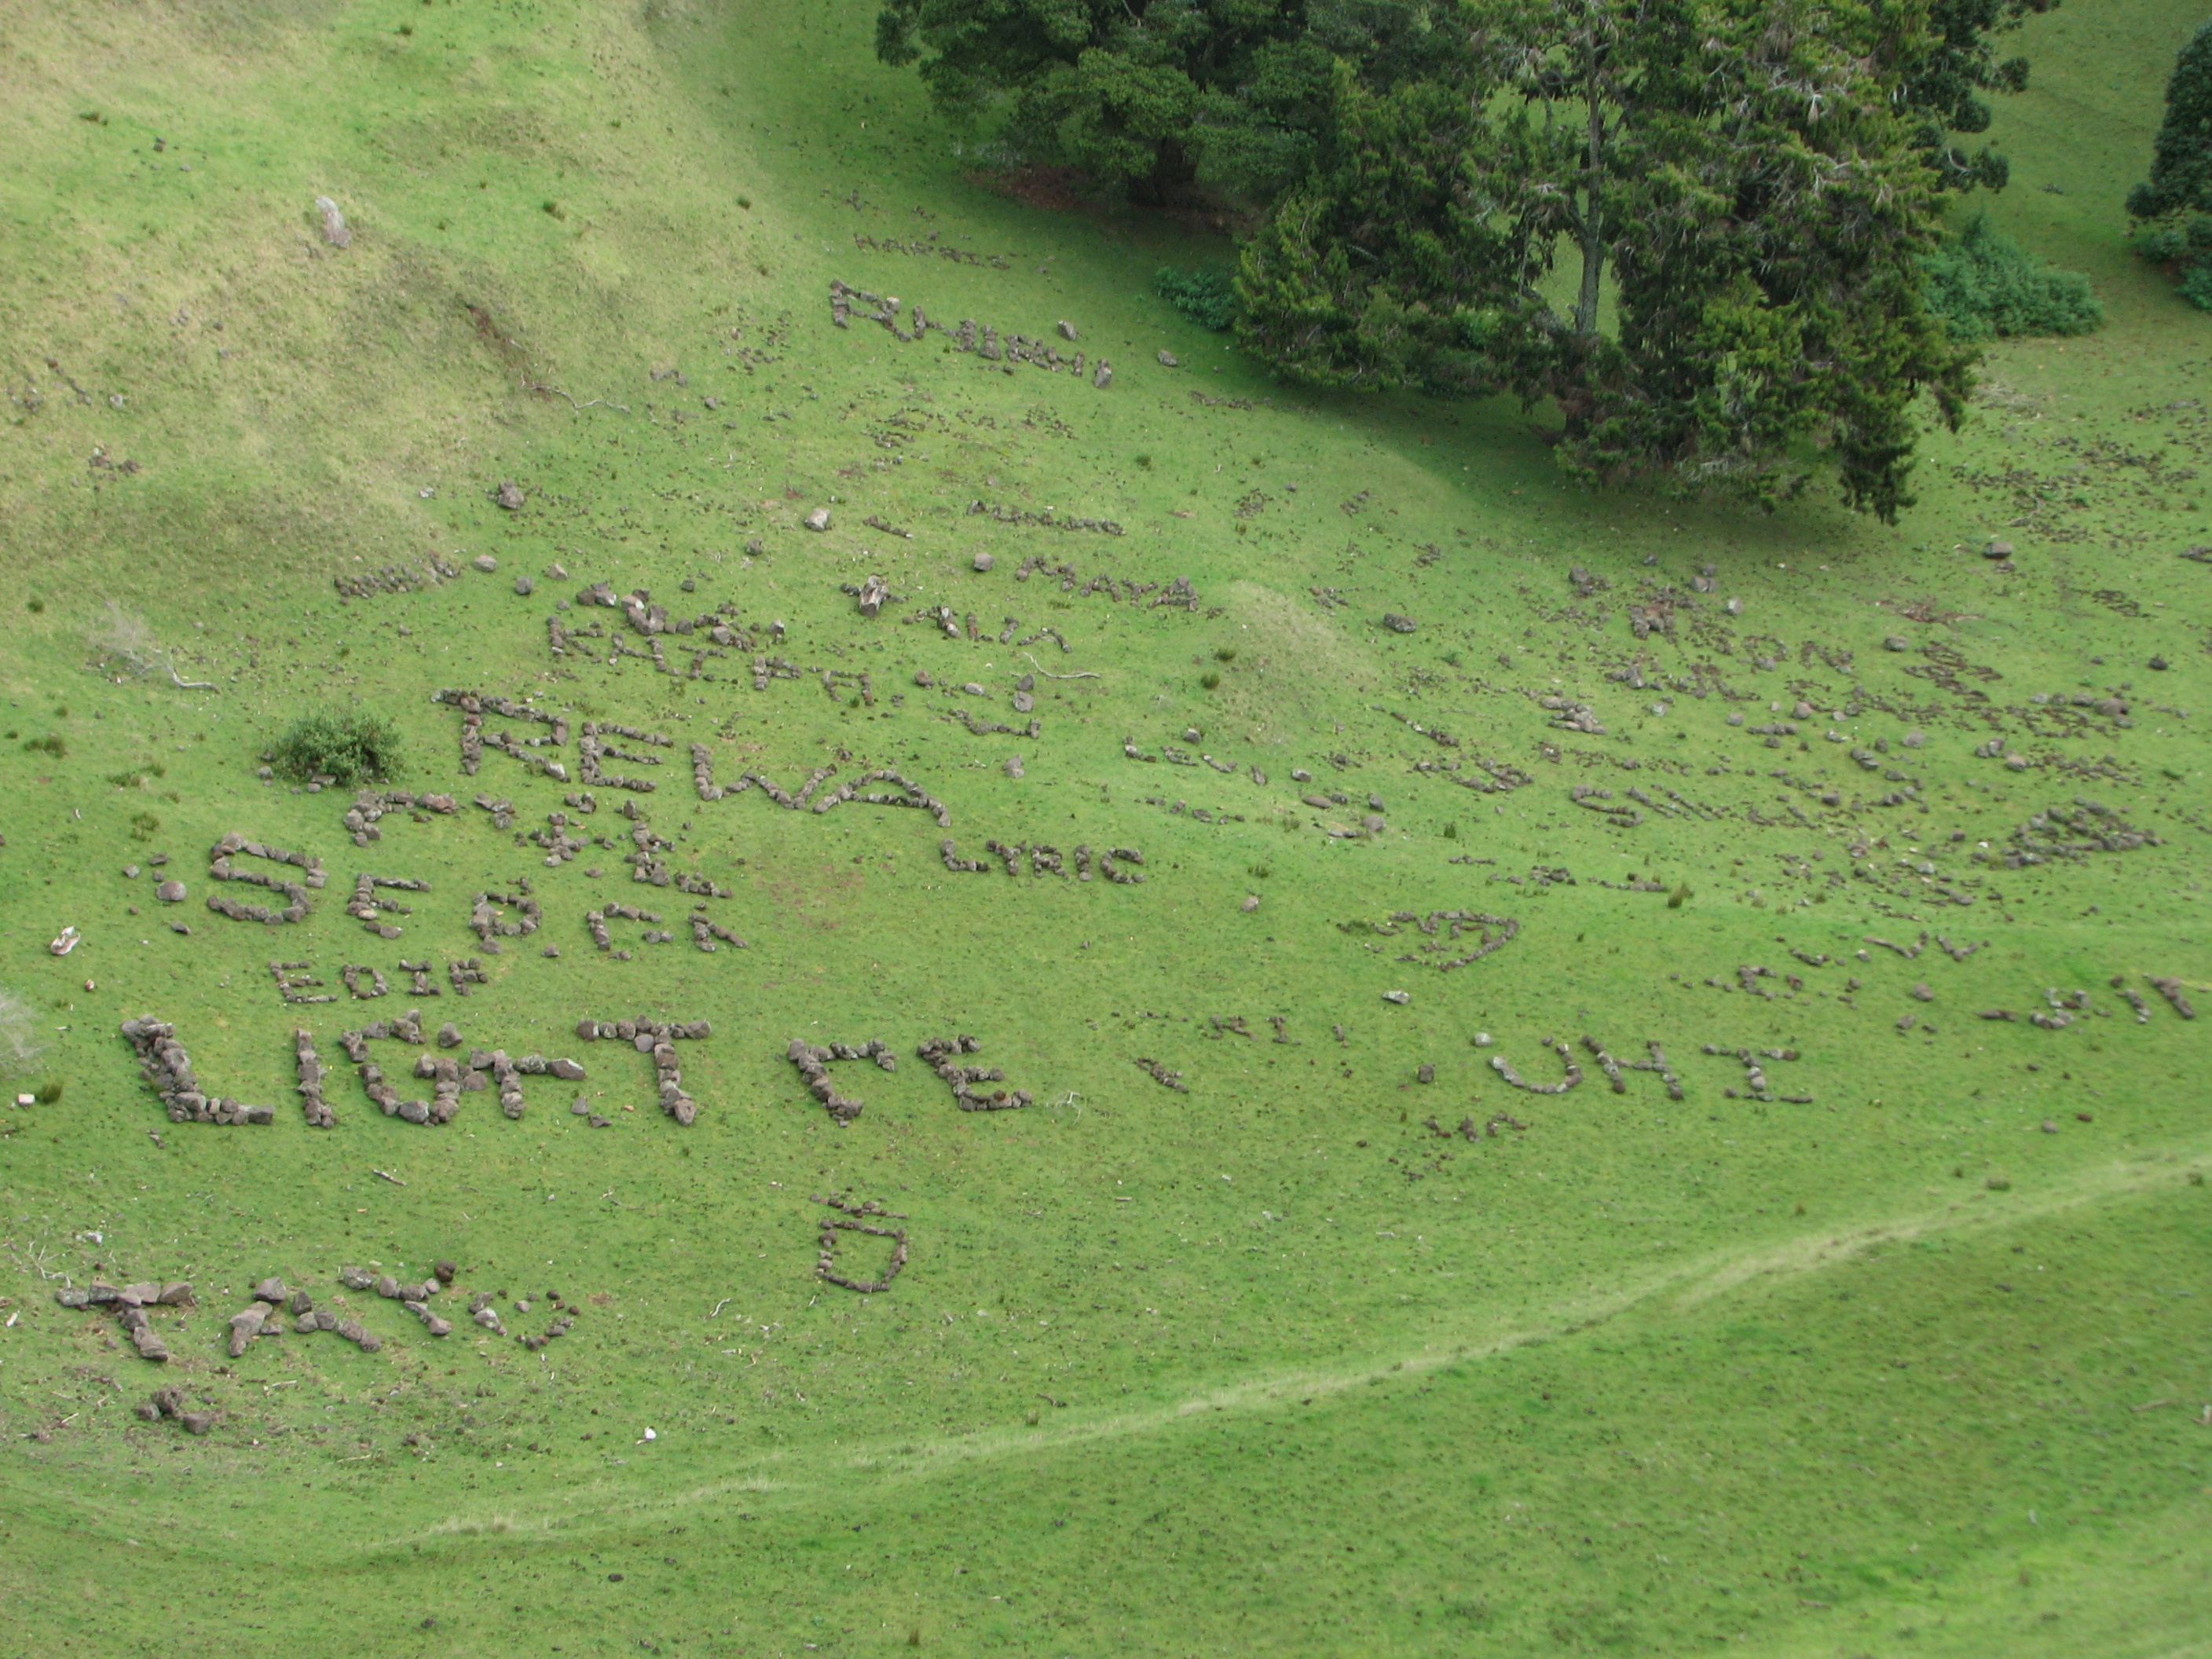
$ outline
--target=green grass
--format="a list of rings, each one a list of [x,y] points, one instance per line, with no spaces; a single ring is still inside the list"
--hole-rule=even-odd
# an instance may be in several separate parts
[[[0,555],[37,579],[0,652],[9,1064],[59,1098],[0,1110],[0,1591],[27,1651],[416,1653],[977,1651],[2160,1655],[2204,1651],[2208,1225],[2198,1037],[2144,976],[2205,988],[2206,574],[2204,318],[2129,251],[2118,198],[2142,168],[2164,68],[2196,16],[2148,4],[2053,11],[2026,32],[2036,88],[1998,110],[2014,187],[1973,208],[2031,254],[2088,274],[2108,311],[2095,336],[1995,343],[1972,423],[1923,446],[1919,503],[1893,532],[1813,501],[1765,519],[1566,485],[1514,407],[1318,398],[1277,386],[1153,292],[1154,271],[1220,264],[1226,246],[1139,217],[1041,212],[979,185],[854,11],[518,4],[47,10],[0,40],[0,301],[7,322]],[[465,777],[449,686],[672,734],[643,812],[748,949],[591,942],[586,908],[690,902],[626,879],[630,822],[495,748]],[[410,1005],[397,960],[479,956],[489,983],[416,1004],[477,1045],[584,1060],[585,1084],[528,1078],[519,1124],[477,1092],[442,1132],[381,1117],[343,1065],[337,1033]],[[223,1322],[271,1272],[327,1297],[343,1263],[418,1276],[442,1256],[530,1330],[556,1290],[580,1322],[542,1352],[349,1297],[383,1351],[291,1334],[227,1360]],[[255,776],[287,727],[322,708],[378,712],[457,814],[389,812],[356,848],[337,794]],[[831,277],[1110,358],[1112,389],[829,325]],[[726,600],[810,676],[754,689],[749,653],[659,673],[615,611],[552,608],[600,579],[688,615]],[[272,929],[207,912],[207,849],[232,830],[324,861],[310,920]],[[175,1021],[209,1087],[279,1109],[266,1129],[169,1123],[115,1026],[143,1011]],[[696,799],[694,741],[722,781],[896,765],[952,815]],[[889,1294],[856,1297],[814,1277],[818,1192],[902,1212],[914,1256]],[[50,1275],[194,1279],[199,1310],[155,1316],[179,1358],[148,1366],[108,1318],[56,1307]],[[946,872],[943,836],[1142,849],[1144,885]],[[644,1058],[569,1035],[579,1016],[712,1018],[683,1058],[694,1128],[656,1113]],[[2159,842],[2009,870],[2015,830],[2085,796]],[[893,1044],[900,1069],[836,1068],[866,1112],[835,1127],[782,1056],[793,1037]],[[1625,1062],[1662,1042],[1686,1098],[1642,1071],[1551,1097],[1507,1088],[1492,1055],[1542,1081],[1586,1031]],[[913,1048],[959,1030],[1036,1108],[963,1115]],[[1398,911],[1510,915],[1513,943],[1449,972]],[[473,896],[531,878],[545,925],[493,954],[465,928]],[[343,913],[356,872],[430,880],[386,942]],[[339,1127],[307,1130],[290,1092],[293,1030],[319,1044]],[[130,1415],[159,1382],[221,1413],[205,1439]],[[1102,574],[1197,589],[1195,613],[1082,593]],[[563,809],[592,845],[558,870],[520,836]],[[970,515],[975,501],[1122,524],[1115,538]],[[336,1004],[282,1003],[270,960],[307,960]],[[1526,786],[1486,793],[1419,768],[1481,757]],[[144,621],[146,673],[107,665],[116,606]],[[1796,1050],[1765,1065],[1780,1100],[1748,1099],[1738,1048]],[[2046,988],[2094,1000],[2063,1030],[2029,1025]],[[878,573],[899,599],[867,623],[841,589]],[[1547,696],[1590,703],[1608,735],[1560,730]],[[404,567],[408,590],[343,599],[336,584]],[[351,1001],[344,964],[379,966],[394,997]],[[315,196],[343,204],[352,247],[323,244]],[[1634,635],[1628,608],[1667,601],[1675,631]],[[552,656],[548,617],[609,635]],[[982,639],[904,618],[942,605]]]

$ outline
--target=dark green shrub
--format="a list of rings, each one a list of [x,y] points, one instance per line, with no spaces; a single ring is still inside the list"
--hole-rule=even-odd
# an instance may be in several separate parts
[[[64,1093],[64,1084],[58,1080],[50,1080],[40,1085],[33,1092],[33,1098],[38,1103],[49,1105],[58,1103]]]
[[[1957,237],[1923,259],[1928,305],[1944,322],[1953,338],[1972,342],[2018,336],[2071,336],[2089,332],[2102,323],[2103,307],[2083,275],[2059,270],[2033,258],[1977,216]]]
[[[366,712],[325,710],[302,716],[278,739],[272,750],[274,766],[281,775],[302,781],[326,776],[343,787],[395,777],[399,769],[400,738],[397,729],[383,718]]]
[[[1233,325],[1237,310],[1231,271],[1227,267],[1210,266],[1188,270],[1175,267],[1161,267],[1154,276],[1157,291],[1174,309],[1199,325],[1217,331],[1226,331]]]
[[[153,840],[161,830],[161,820],[149,812],[142,811],[134,814],[131,821],[130,833],[134,840],[145,842]]]
[[[27,751],[44,752],[58,758],[65,757],[67,751],[66,741],[58,734],[51,734],[43,738],[27,740],[22,746]]]
[[[1200,676],[1200,684],[1205,689],[1211,690],[1218,688],[1221,682],[1221,676],[1217,672],[1208,671]]]

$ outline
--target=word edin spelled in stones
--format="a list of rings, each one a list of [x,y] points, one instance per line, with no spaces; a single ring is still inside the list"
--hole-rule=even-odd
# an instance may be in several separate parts
[[[273,1123],[274,1107],[246,1104],[227,1097],[209,1095],[201,1089],[194,1073],[188,1052],[176,1041],[174,1027],[148,1014],[123,1021],[119,1030],[137,1053],[144,1077],[165,1104],[172,1121],[210,1122],[228,1126]]]

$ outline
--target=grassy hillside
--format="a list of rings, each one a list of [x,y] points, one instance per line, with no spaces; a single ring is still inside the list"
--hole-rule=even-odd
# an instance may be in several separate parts
[[[1042,209],[998,187],[870,51],[866,7],[389,3],[20,8],[0,17],[0,973],[27,1057],[0,1107],[0,1585],[25,1652],[1340,1652],[2166,1655],[2205,1651],[2208,1301],[2201,1034],[2151,981],[2212,1000],[2204,890],[2212,618],[2203,403],[2212,324],[2125,254],[2119,200],[2145,164],[2166,71],[2197,15],[2165,4],[2077,5],[2031,24],[2035,87],[1999,112],[2014,185],[1986,208],[2006,234],[2098,284],[2102,332],[1992,349],[1973,422],[1923,445],[1917,505],[1892,530],[1812,500],[1768,518],[1567,486],[1517,409],[1321,398],[1273,384],[1152,295],[1152,272],[1226,247],[1147,219]],[[475,1091],[442,1129],[380,1114],[338,1037],[413,1006],[477,1048],[580,1060],[586,1080],[526,1077],[519,1121]],[[311,708],[365,708],[403,732],[406,789],[458,797],[351,839],[349,794],[257,775],[278,733]],[[832,280],[1087,355],[1078,376],[831,321]],[[269,928],[211,912],[209,848],[232,831],[322,860],[307,921]],[[209,1089],[277,1109],[267,1127],[171,1123],[117,1029],[142,1012],[173,1022]],[[896,1212],[912,1260],[879,1296],[817,1278],[818,1194]],[[690,787],[695,744],[721,787],[896,769],[945,809],[799,811]],[[573,1034],[579,1018],[712,1020],[679,1056],[696,1124],[659,1112],[647,1057]],[[382,1340],[288,1334],[226,1357],[227,1320],[274,1273]],[[106,1313],[57,1306],[58,1287],[190,1279],[198,1306],[153,1316],[174,1358],[149,1364]],[[965,1114],[915,1048],[958,1031],[1034,1106]],[[899,1066],[834,1066],[865,1110],[841,1127],[784,1056],[791,1042],[890,1044]],[[344,1265],[415,1279],[453,1261],[447,1338],[337,1278]],[[575,808],[585,721],[635,727],[605,767],[659,785]],[[529,880],[543,925],[490,951],[468,927],[474,896]],[[732,629],[650,637],[579,593],[598,581]],[[429,882],[386,939],[345,913],[358,872]],[[495,712],[474,775],[445,689],[526,700],[567,730]],[[320,1050],[337,1127],[309,1128],[295,1106],[294,1031]],[[1077,848],[1137,849],[1142,884],[1073,879]],[[216,1419],[204,1437],[132,1414],[162,1384]],[[631,880],[632,835],[723,896]],[[1007,873],[987,843],[1056,848],[1069,874]],[[303,962],[330,1003],[286,1003],[270,963]],[[838,1271],[870,1277],[889,1246],[845,1233]],[[870,619],[844,590],[878,574],[894,596]],[[694,950],[693,908],[746,942]],[[404,1096],[416,1049],[371,1045]],[[505,1336],[460,1310],[487,1291]]]

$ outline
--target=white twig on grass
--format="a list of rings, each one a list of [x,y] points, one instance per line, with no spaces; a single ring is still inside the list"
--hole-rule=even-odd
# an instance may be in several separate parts
[[[139,677],[157,672],[165,673],[177,689],[217,689],[213,682],[185,681],[176,668],[173,651],[159,642],[144,617],[110,599],[105,622],[89,634],[89,641],[96,654],[96,665],[104,669],[119,664]]]
[[[1066,674],[1054,673],[1049,671],[1044,671],[1032,653],[1025,651],[1022,653],[1031,661],[1037,672],[1047,678],[1063,680],[1070,680],[1091,678],[1103,678],[1097,672],[1086,671]]]

